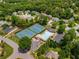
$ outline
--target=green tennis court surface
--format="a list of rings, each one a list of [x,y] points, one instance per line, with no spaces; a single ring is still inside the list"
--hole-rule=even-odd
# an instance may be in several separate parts
[[[17,33],[16,34],[17,37],[21,39],[25,37],[31,38],[37,34],[43,31],[45,28],[39,24],[35,24],[31,26],[30,27],[23,30]]]

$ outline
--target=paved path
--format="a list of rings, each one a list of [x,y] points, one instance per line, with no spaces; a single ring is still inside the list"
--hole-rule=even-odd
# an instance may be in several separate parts
[[[24,53],[24,54],[18,52],[18,45],[16,43],[9,39],[4,38],[1,36],[0,35],[0,40],[2,40],[13,48],[13,54],[6,59],[17,59],[15,58],[20,57],[24,59],[34,59],[33,56],[28,53]]]
[[[10,36],[9,35],[19,29],[17,27],[15,28],[10,32],[6,35],[4,37]]]

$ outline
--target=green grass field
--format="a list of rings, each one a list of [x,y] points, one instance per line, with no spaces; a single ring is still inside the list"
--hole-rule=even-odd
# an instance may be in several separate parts
[[[5,51],[4,56],[0,56],[0,59],[6,59],[12,54],[13,50],[13,48],[6,44],[5,45]]]
[[[16,43],[19,44],[19,40],[21,39],[19,39],[15,36],[9,36],[11,37],[7,37]]]

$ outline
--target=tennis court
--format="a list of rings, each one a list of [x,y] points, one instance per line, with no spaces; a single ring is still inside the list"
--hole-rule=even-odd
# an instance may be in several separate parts
[[[30,38],[34,36],[36,34],[28,29],[26,29],[16,34],[17,37],[21,39],[24,37],[26,37]]]
[[[30,27],[23,30],[17,33],[16,34],[17,37],[21,39],[25,37],[31,38],[44,30],[45,28],[39,24],[35,24],[31,26]]]
[[[45,29],[44,27],[38,24],[36,24],[28,28],[30,30],[36,33],[39,33]]]

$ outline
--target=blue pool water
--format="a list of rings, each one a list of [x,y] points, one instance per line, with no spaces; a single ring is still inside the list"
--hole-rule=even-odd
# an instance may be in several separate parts
[[[44,40],[46,40],[44,41],[48,40],[48,39],[51,35],[52,33],[48,31],[46,31],[41,35],[43,39]]]

